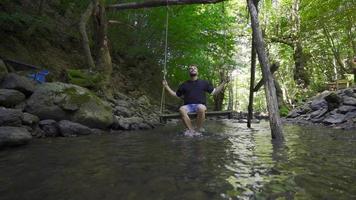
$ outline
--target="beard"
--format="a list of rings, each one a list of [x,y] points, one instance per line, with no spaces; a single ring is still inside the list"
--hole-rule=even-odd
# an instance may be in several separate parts
[[[197,76],[197,73],[196,72],[192,72],[191,71],[190,76],[193,77]]]

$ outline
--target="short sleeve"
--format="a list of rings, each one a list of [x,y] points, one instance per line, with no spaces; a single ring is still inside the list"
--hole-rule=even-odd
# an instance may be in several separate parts
[[[213,92],[214,88],[210,82],[206,81],[206,90],[204,90],[210,94]]]
[[[176,92],[176,94],[178,97],[182,97],[180,96],[184,95],[184,84],[181,84]]]

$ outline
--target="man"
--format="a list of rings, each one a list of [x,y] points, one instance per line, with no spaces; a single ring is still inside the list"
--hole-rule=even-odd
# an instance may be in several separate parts
[[[207,109],[206,106],[206,99],[205,92],[215,95],[219,93],[228,81],[223,81],[218,87],[214,89],[212,85],[207,81],[198,79],[198,68],[194,65],[189,66],[189,72],[190,80],[188,80],[179,86],[178,90],[175,92],[170,88],[167,82],[163,79],[163,85],[168,92],[173,96],[179,98],[183,98],[184,102],[184,105],[180,107],[179,111],[181,115],[184,124],[188,130],[185,134],[192,135],[198,135],[201,133],[195,132],[190,119],[187,113],[196,112],[197,114],[197,130],[201,131],[205,117],[205,113]]]

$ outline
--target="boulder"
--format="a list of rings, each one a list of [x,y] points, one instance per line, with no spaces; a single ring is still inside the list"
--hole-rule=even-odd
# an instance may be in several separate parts
[[[36,115],[41,119],[53,119],[58,121],[63,120],[70,120],[87,126],[93,128],[101,128],[101,129],[109,127],[113,123],[112,109],[109,105],[87,89],[79,86],[57,82],[52,83],[46,83],[39,86],[37,88],[28,100],[25,110],[30,113]]]
[[[344,114],[348,112],[355,111],[356,111],[356,106],[353,106],[343,105],[338,108],[338,109],[340,113]]]
[[[338,108],[342,101],[341,97],[337,94],[333,92],[329,94],[324,97],[325,101],[327,102],[327,106],[329,111],[334,110],[336,108]]]
[[[4,126],[0,127],[0,147],[9,146],[13,146],[20,145],[28,143],[31,139],[32,138],[31,134],[26,130],[28,129],[21,127],[17,127]]]
[[[25,100],[25,98],[26,98],[24,94],[16,90],[8,89],[0,89],[0,106],[11,107],[15,106],[21,102]]]
[[[9,73],[4,77],[2,82],[1,84],[1,88],[8,89],[12,89],[17,90],[21,92],[27,96],[29,96],[32,94],[35,89],[35,82],[25,77],[18,75],[14,73]]]
[[[311,119],[312,118],[316,118],[316,119],[320,118],[327,113],[328,109],[327,108],[323,108],[325,109],[317,110],[315,111],[310,114]]]
[[[43,131],[43,135],[47,137],[56,137],[60,135],[59,128],[57,122],[54,120],[43,120],[39,122],[39,126],[42,131]]]
[[[58,124],[60,132],[61,135],[66,137],[70,136],[83,135],[88,135],[92,133],[92,130],[86,126],[82,125],[78,123],[72,122],[67,120],[63,120],[58,123]]]
[[[15,109],[9,109],[2,107],[0,107],[0,126],[21,126],[23,117],[23,112],[22,114],[21,110]]]
[[[116,106],[114,109],[114,114],[119,116],[128,117],[129,117],[133,115],[133,113],[129,108],[121,106]]]
[[[346,121],[345,118],[346,116],[342,114],[333,114],[335,115],[331,115],[327,117],[323,120],[324,123],[329,124],[338,124]]]
[[[40,121],[38,117],[29,113],[25,113],[27,112],[23,113],[23,119],[22,124],[26,125],[33,126],[39,123],[39,121]]]
[[[326,100],[324,99],[317,99],[313,101],[312,101],[310,105],[310,108],[315,111],[315,110],[319,110],[325,108],[327,108],[328,104]]]
[[[112,129],[119,130],[132,130],[143,129],[147,129],[151,127],[143,121],[145,120],[141,119],[143,118],[138,117],[122,118],[124,117],[115,116],[115,118],[114,122],[112,126]]]
[[[350,97],[349,96],[345,96],[343,99],[343,103],[346,105],[356,106],[356,98]]]

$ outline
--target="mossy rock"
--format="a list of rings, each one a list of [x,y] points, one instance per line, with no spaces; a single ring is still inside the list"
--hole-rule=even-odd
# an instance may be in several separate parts
[[[52,83],[46,83],[41,85],[37,88],[32,96],[28,99],[27,104],[26,111],[30,113],[38,116],[42,119],[69,120],[94,128],[106,128],[113,123],[112,110],[108,103],[102,100],[93,93],[87,89],[76,85],[57,82]]]
[[[97,89],[100,85],[104,77],[99,74],[90,72],[86,70],[72,69],[68,69],[67,72],[68,82],[79,86],[84,87],[91,89]]]

